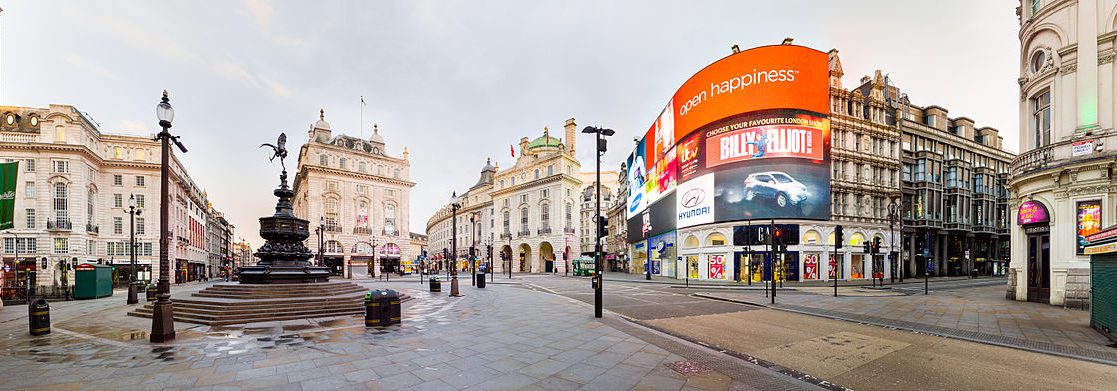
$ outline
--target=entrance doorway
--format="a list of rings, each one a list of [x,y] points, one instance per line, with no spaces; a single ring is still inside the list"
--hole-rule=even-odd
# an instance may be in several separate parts
[[[1028,301],[1034,302],[1049,303],[1050,299],[1050,242],[1049,235],[1045,234],[1027,235],[1027,279],[1028,283],[1027,288],[1027,293]]]

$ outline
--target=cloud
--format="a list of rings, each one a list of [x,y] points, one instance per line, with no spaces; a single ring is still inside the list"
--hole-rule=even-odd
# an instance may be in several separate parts
[[[63,60],[78,68],[98,75],[103,77],[116,79],[116,75],[105,67],[89,58],[70,52],[62,55]]]
[[[265,86],[278,96],[285,98],[289,97],[292,95],[290,90],[281,83],[270,78],[262,75],[258,75],[258,78],[263,84]]]
[[[253,75],[238,64],[227,60],[212,60],[209,68],[216,74],[231,80],[240,82],[255,87],[260,87],[260,84]]]
[[[264,0],[246,0],[245,5],[249,13],[255,20],[257,25],[261,30],[266,29],[269,27],[274,10],[270,1]]]

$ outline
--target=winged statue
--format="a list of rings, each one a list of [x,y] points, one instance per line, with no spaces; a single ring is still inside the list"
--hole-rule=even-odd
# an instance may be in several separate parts
[[[275,145],[268,143],[261,144],[260,148],[265,147],[269,147],[273,150],[273,154],[269,157],[269,161],[274,161],[275,157],[280,157],[281,166],[285,173],[285,167],[284,160],[287,156],[287,151],[285,147],[286,139],[285,133],[281,133]]]

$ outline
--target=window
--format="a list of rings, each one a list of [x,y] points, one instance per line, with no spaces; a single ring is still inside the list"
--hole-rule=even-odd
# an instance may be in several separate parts
[[[521,202],[525,203],[529,202],[529,199],[527,194],[523,194],[522,196],[521,194]]]
[[[324,154],[320,154],[322,155],[319,155],[319,164],[323,166],[328,166],[328,156]]]
[[[542,223],[542,227],[549,228],[550,224],[549,220],[550,216],[549,208],[550,210],[549,204],[542,204],[540,214],[540,219]]]
[[[358,163],[358,170],[363,173],[367,171],[367,164],[363,161]]]
[[[68,161],[64,160],[53,160],[53,172],[58,173],[69,173],[69,166]]]
[[[113,201],[114,208],[121,208],[123,207],[122,198],[122,194],[117,193],[113,195],[114,203]]]
[[[925,116],[925,125],[929,126],[930,127],[935,127],[936,125],[936,116],[932,114]]]
[[[527,232],[529,231],[528,224],[528,215],[529,211],[526,207],[521,209],[521,232]]]
[[[36,242],[35,238],[18,238],[6,237],[4,240],[4,253],[13,253],[17,251],[21,254],[27,254],[37,252]]]
[[[325,216],[326,224],[327,229],[335,229],[340,228],[338,225],[338,200],[333,198],[328,198],[326,201],[326,212]]]
[[[123,234],[123,221],[122,217],[113,217],[113,230],[114,234],[119,235]]]
[[[136,217],[135,220],[135,231],[136,235],[144,235],[145,233],[145,218],[141,217]]]
[[[137,194],[135,195],[136,203],[136,207],[139,208],[144,208],[145,204],[145,195],[141,194]]]
[[[1031,0],[1030,3],[1030,11],[1029,16],[1033,16],[1037,14],[1041,8],[1042,4],[1042,0]]]
[[[152,256],[152,250],[153,246],[151,242],[144,242],[146,243],[142,243],[142,254],[139,255],[148,256]]]
[[[35,172],[36,168],[35,167],[35,160],[33,159],[28,159],[24,161],[25,165],[25,172]]]
[[[534,172],[534,179],[539,179],[540,177],[540,172],[537,168]]]
[[[25,197],[30,198],[34,198],[35,196],[35,182],[34,182],[28,181],[30,182],[25,182]]]
[[[69,247],[68,238],[61,237],[59,238],[53,238],[53,254],[69,254]]]
[[[340,158],[339,161],[339,167],[344,170],[345,169],[347,168],[347,159],[345,158]]]
[[[397,179],[401,178],[401,173],[400,169],[397,168],[393,170],[393,177]]]
[[[1032,118],[1033,144],[1036,149],[1051,144],[1051,99],[1050,90],[1046,90],[1031,100]]]
[[[87,191],[87,201],[86,205],[87,223],[91,225],[93,224],[94,219],[93,219],[95,198],[95,194],[92,189]]]
[[[57,125],[55,129],[55,142],[64,143],[66,138],[65,127],[61,125]]]
[[[547,174],[548,176],[553,175],[554,171],[554,167],[551,165],[550,164],[547,168]]]
[[[357,185],[356,188],[358,194],[363,195],[367,193],[367,185]]]
[[[35,209],[26,209],[26,228],[31,229],[35,229],[36,213]]]
[[[565,214],[566,228],[572,228],[572,204],[568,202],[565,206]]]
[[[116,186],[122,186],[122,175],[117,174],[113,174],[113,185]]]
[[[68,220],[68,190],[66,184],[62,183],[56,183],[54,186],[54,203],[53,203],[55,214],[56,222],[62,222]]]
[[[145,187],[145,183],[146,181],[144,176],[136,176],[135,179],[135,185],[138,187]]]
[[[395,233],[395,210],[394,205],[389,204],[384,207],[385,229],[388,233]]]
[[[338,183],[335,181],[328,181],[327,184],[327,190],[332,191],[337,191],[338,187]]]
[[[541,192],[541,196],[544,200],[545,199],[549,197],[549,190],[547,189],[542,189]]]

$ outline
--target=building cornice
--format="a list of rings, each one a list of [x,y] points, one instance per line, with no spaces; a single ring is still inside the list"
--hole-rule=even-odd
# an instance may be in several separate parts
[[[391,178],[375,175],[345,171],[317,165],[301,165],[298,170],[299,174],[300,182],[307,179],[306,174],[312,171],[342,176],[376,182],[408,187],[409,188],[414,186],[415,182]]]

